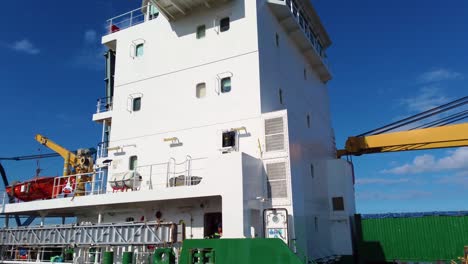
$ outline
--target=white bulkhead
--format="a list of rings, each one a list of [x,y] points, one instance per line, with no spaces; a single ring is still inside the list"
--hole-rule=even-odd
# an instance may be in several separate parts
[[[92,120],[103,124],[103,142],[96,165],[107,173],[106,193],[61,200],[36,201],[34,211],[72,210],[80,222],[103,222],[154,221],[184,223],[186,238],[210,238],[221,226],[223,238],[245,238],[270,236],[265,231],[264,210],[286,209],[288,214],[285,243],[313,258],[352,254],[352,217],[355,211],[352,167],[347,161],[337,160],[326,84],[331,78],[325,51],[331,42],[309,0],[270,0],[192,1],[193,7],[176,0],[144,0],[142,8],[132,13],[131,21],[119,22],[119,17],[109,20],[109,33],[102,38],[102,43],[110,49],[107,71],[106,107],[98,109]],[[11,213],[32,210],[25,202],[9,209]]]

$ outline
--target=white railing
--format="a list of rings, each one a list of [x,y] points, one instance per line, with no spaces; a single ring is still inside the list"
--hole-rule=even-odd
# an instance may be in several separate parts
[[[303,16],[304,12],[297,4],[295,0],[286,0],[286,3],[290,10],[296,22],[297,22],[303,33],[309,41],[315,51],[320,57],[323,63],[327,68],[329,67],[328,60],[325,50],[313,31],[311,27],[311,24],[306,17]]]
[[[107,20],[107,29],[108,34],[114,33],[127,28],[137,25],[156,18],[158,13],[151,14],[151,9],[153,9],[150,4],[147,5],[120,15]]]
[[[192,158],[188,156],[182,161],[178,163],[176,159],[172,158],[167,162],[137,167],[136,173],[142,180],[140,183],[138,190],[151,190],[159,188],[170,188],[184,186],[194,186],[199,184],[204,180],[206,167],[207,158]]]
[[[105,142],[101,142],[98,144],[96,154],[97,152],[97,158],[104,158],[108,157],[108,153],[109,143],[108,141],[103,141]]]
[[[102,194],[106,192],[106,185],[104,177],[104,172],[100,171],[92,173],[79,174],[64,176],[54,178],[54,182],[52,194],[52,199],[82,196]]]
[[[96,113],[100,113],[110,111],[112,111],[113,105],[113,97],[105,97],[103,98],[99,98],[97,101],[97,108]]]

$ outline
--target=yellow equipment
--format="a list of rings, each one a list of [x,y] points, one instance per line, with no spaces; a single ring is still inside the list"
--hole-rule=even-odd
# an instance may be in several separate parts
[[[87,174],[77,177],[76,181],[77,187],[75,192],[75,196],[80,196],[84,194],[85,190],[85,183],[90,182],[93,178],[89,175],[94,172],[94,163],[92,155],[92,151],[88,149],[79,149],[76,154],[70,151],[42,135],[38,134],[34,137],[39,143],[45,146],[59,154],[64,160],[63,176],[78,174]]]
[[[411,130],[367,136],[349,137],[343,150],[338,150],[337,154],[338,158],[349,155],[359,156],[365,154],[392,152],[416,150],[422,150],[468,146],[468,123],[463,123],[463,124]]]

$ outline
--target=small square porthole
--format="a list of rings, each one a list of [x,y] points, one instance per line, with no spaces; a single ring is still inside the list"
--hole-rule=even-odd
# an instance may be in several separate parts
[[[220,20],[220,31],[223,32],[228,31],[230,28],[230,19],[229,17],[225,17]]]
[[[144,53],[144,44],[142,43],[135,46],[135,57],[142,57]]]
[[[199,39],[204,38],[206,34],[206,27],[205,25],[201,25],[197,27],[196,38]]]
[[[231,77],[228,77],[221,79],[220,84],[221,88],[221,92],[224,93],[230,92],[232,87],[231,86]]]
[[[234,148],[236,145],[236,131],[226,131],[228,132],[223,132],[222,137],[222,148]]]
[[[198,85],[197,83],[196,90],[196,97],[199,98],[204,98],[206,95],[206,83],[199,83]]]
[[[333,197],[332,200],[333,211],[344,211],[344,201],[343,197]]]
[[[141,97],[136,97],[138,98],[133,98],[132,106],[132,110],[135,111],[140,111],[141,109]]]

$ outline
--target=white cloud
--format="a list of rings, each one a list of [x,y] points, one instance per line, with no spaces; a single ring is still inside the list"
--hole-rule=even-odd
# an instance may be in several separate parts
[[[415,157],[412,163],[410,163],[390,169],[381,171],[384,173],[395,174],[415,174],[429,172],[434,172],[450,170],[458,170],[468,168],[468,148],[460,148],[450,152],[448,156],[438,159],[437,159],[432,155],[427,155],[427,154]]]
[[[410,179],[406,178],[395,179],[377,178],[363,178],[361,179],[357,179],[356,182],[357,185],[370,185],[374,184],[385,185],[390,185],[397,184],[406,183],[410,182]]]
[[[447,69],[441,68],[433,70],[424,73],[419,76],[418,80],[423,83],[430,83],[443,81],[448,80],[453,80],[462,78],[463,76],[461,73]]]
[[[441,105],[450,101],[451,99],[442,94],[441,89],[435,86],[427,86],[419,89],[419,90],[416,96],[412,97],[405,98],[400,100],[401,105],[403,105],[409,112],[416,113],[422,112],[436,107]]]
[[[84,32],[83,39],[83,46],[81,50],[73,57],[72,62],[76,67],[84,68],[92,70],[104,70],[104,56],[103,56],[107,49],[98,41],[98,34],[95,30],[89,29]]]
[[[31,55],[35,55],[40,53],[40,51],[33,43],[26,39],[25,39],[14,42],[11,46],[11,50],[12,49],[16,51],[26,53]]]
[[[357,192],[355,197],[359,200],[369,200],[373,201],[378,200],[411,200],[415,199],[428,197],[433,196],[431,192],[422,191],[418,190],[409,190],[407,191],[388,193],[380,191],[375,191]]]
[[[86,44],[95,44],[97,40],[97,32],[94,30],[90,29],[90,30],[85,31],[84,36],[84,40]]]
[[[455,174],[455,175],[444,176],[438,179],[436,183],[443,184],[460,185],[468,187],[468,171],[463,171],[465,172]]]

